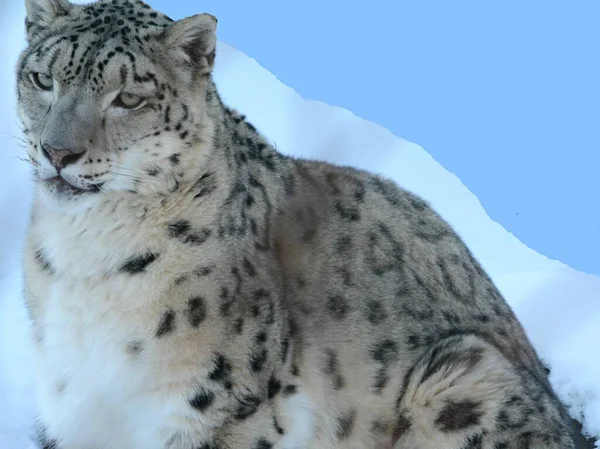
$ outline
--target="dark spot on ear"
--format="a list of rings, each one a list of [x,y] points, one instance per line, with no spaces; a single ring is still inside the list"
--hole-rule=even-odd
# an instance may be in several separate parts
[[[130,274],[137,274],[145,271],[147,267],[159,257],[159,255],[155,253],[148,253],[141,255],[132,257],[126,261],[119,271],[124,272]]]
[[[480,408],[482,403],[468,400],[464,401],[460,402],[449,401],[443,409],[441,410],[436,418],[435,423],[439,429],[445,432],[452,432],[461,430],[478,424],[483,413]]]
[[[175,324],[176,314],[172,309],[168,309],[162,316],[156,333],[156,337],[160,338],[173,332],[175,328]]]

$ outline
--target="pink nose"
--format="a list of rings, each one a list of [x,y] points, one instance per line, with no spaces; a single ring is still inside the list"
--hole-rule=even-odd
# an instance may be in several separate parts
[[[50,162],[59,172],[67,166],[74,163],[82,157],[84,153],[82,152],[75,152],[68,149],[55,149],[48,145],[42,145],[42,150],[45,156]]]

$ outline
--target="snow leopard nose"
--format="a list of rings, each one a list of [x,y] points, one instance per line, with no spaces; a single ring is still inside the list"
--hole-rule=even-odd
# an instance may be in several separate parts
[[[59,172],[67,166],[76,162],[84,155],[84,151],[75,151],[68,149],[57,149],[50,146],[46,144],[42,144],[42,150],[45,156],[50,162]]]

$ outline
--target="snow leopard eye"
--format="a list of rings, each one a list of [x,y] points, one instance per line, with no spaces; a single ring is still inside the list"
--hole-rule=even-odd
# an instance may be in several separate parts
[[[32,83],[38,88],[45,91],[49,91],[53,89],[53,78],[49,75],[38,72],[32,72],[29,77]]]
[[[146,100],[143,98],[132,94],[124,93],[120,93],[116,98],[113,103],[114,106],[119,107],[125,109],[138,109],[142,107],[146,104]]]

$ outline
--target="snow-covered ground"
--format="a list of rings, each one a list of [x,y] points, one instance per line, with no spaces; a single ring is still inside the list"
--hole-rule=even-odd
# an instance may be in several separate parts
[[[362,167],[389,176],[405,187],[423,196],[456,228],[493,278],[524,324],[541,355],[552,369],[552,381],[564,401],[570,406],[573,416],[583,420],[585,430],[600,437],[600,351],[594,349],[600,340],[600,278],[575,271],[556,261],[552,261],[530,249],[488,217],[478,200],[454,175],[443,168],[423,148],[392,135],[384,128],[356,117],[350,112],[318,102],[305,100],[252,59],[224,44],[219,43],[215,78],[225,102],[243,112],[284,153]],[[32,447],[29,437],[33,406],[31,343],[28,336],[26,314],[22,305],[19,257],[31,194],[26,166],[20,159],[19,129],[15,117],[13,67],[23,42],[21,1],[6,3],[12,11],[0,10],[0,41],[13,43],[0,48],[0,113],[0,449],[23,449]]]

